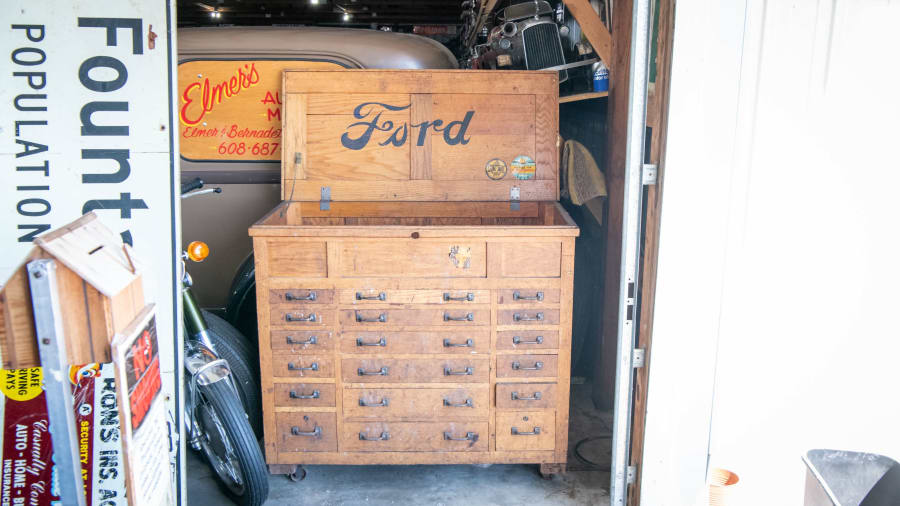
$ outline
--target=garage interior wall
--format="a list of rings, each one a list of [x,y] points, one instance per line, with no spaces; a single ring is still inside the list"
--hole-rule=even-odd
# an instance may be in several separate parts
[[[680,2],[676,7],[665,181],[662,207],[653,348],[641,486],[642,505],[695,504],[701,501],[708,467],[724,467],[740,475],[740,504],[802,504],[805,468],[800,458],[810,449],[828,448],[879,453],[900,461],[900,403],[896,402],[900,373],[900,328],[893,317],[900,309],[900,239],[898,235],[900,172],[895,151],[900,103],[896,89],[900,74],[892,53],[900,44],[895,25],[900,16],[900,3],[887,1],[801,0],[793,2],[750,0],[743,2]]]

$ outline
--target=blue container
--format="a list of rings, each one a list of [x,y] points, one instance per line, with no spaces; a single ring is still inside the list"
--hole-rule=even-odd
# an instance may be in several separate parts
[[[609,70],[603,62],[598,62],[592,65],[593,77],[593,92],[604,92],[609,90]]]

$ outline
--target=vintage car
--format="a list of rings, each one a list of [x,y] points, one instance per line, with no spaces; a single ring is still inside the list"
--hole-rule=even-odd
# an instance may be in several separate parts
[[[449,50],[434,40],[414,35],[359,29],[308,27],[212,27],[208,28],[183,28],[178,31],[179,65],[177,89],[182,182],[201,177],[206,184],[223,188],[223,193],[200,196],[182,201],[182,241],[202,240],[208,243],[212,253],[204,263],[192,267],[196,295],[204,307],[223,310],[227,319],[255,342],[256,331],[255,284],[250,240],[247,234],[248,227],[274,207],[280,201],[281,75],[284,69],[372,68],[389,69],[457,69],[457,60]]]

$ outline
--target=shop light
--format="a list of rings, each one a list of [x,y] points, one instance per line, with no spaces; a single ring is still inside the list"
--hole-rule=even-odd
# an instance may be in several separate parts
[[[349,13],[345,12],[343,15],[343,21],[347,22],[348,21],[351,19],[351,15]]]
[[[317,5],[319,4],[319,0],[310,0],[310,4],[313,5]]]

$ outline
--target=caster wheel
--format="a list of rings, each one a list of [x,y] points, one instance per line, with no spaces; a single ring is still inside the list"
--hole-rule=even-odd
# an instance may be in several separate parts
[[[300,482],[305,478],[307,473],[306,470],[299,466],[295,471],[285,475],[289,480],[293,482]]]

